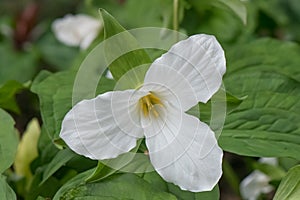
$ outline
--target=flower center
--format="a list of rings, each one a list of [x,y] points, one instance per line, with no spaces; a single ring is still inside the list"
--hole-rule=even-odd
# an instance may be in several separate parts
[[[159,116],[159,112],[158,112],[156,107],[153,105],[163,105],[161,101],[157,96],[152,93],[149,94],[141,98],[140,99],[139,101],[141,110],[146,118],[147,117],[149,116],[149,113],[153,113],[154,116],[157,117]]]

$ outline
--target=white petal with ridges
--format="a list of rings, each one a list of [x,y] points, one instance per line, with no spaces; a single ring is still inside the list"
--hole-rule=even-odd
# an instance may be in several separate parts
[[[196,192],[211,190],[216,185],[222,174],[222,159],[223,153],[218,145],[213,132],[211,130],[206,124],[201,122],[196,118],[179,111],[171,106],[166,105],[168,112],[162,126],[162,120],[153,121],[154,124],[145,129],[146,142],[149,152],[150,159],[155,169],[166,181],[171,182],[179,186],[181,189]],[[160,133],[152,135],[153,132],[160,132]]]
[[[129,151],[136,146],[136,140],[143,136],[143,130],[139,125],[138,104],[137,102],[141,95],[132,90],[127,90],[125,91],[119,91],[109,92],[100,95],[93,99],[82,101],[76,105],[68,112],[63,121],[60,136],[66,143],[69,147],[77,153],[93,159],[101,160],[116,157],[121,154]]]
[[[170,50],[154,61],[154,62],[150,67],[145,77],[145,83],[156,83],[169,88],[174,88],[173,85],[168,84],[178,81],[177,88],[184,87],[186,86],[186,82],[190,84],[192,89],[191,91],[179,90],[179,89],[175,91],[177,96],[179,97],[183,104],[190,104],[189,109],[194,101],[186,102],[187,93],[193,91],[191,95],[196,96],[197,102],[207,102],[211,97],[219,88],[222,81],[222,77],[226,70],[226,63],[224,53],[222,48],[215,38],[216,37],[202,34],[192,36],[185,40],[179,42],[172,46]],[[178,73],[170,73],[165,70],[164,72],[160,70],[161,66],[168,66]],[[186,81],[180,81],[183,76]],[[185,84],[182,86],[179,84]]]

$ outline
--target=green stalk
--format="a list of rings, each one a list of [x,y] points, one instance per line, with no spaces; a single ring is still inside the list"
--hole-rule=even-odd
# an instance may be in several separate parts
[[[176,31],[178,31],[179,24],[178,20],[179,16],[178,17],[179,13],[178,15],[179,7],[179,0],[173,0],[173,29]],[[176,41],[180,40],[179,39],[179,35],[177,33],[176,35]]]

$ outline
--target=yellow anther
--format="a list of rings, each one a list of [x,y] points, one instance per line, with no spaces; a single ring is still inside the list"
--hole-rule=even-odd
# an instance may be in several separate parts
[[[143,97],[139,100],[141,110],[146,118],[147,117],[148,117],[150,112],[153,113],[154,116],[157,117],[159,116],[159,112],[155,109],[154,105],[159,104],[157,105],[162,105],[162,103],[161,101],[155,94],[151,93]]]

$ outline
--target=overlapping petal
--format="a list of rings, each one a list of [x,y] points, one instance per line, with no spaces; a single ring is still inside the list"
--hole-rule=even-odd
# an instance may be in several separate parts
[[[181,112],[170,105],[166,105],[168,108],[168,112],[164,120],[157,120],[153,119],[152,125],[145,128],[146,144],[148,148],[151,161],[155,169],[166,181],[171,182],[179,186],[181,189],[195,192],[211,190],[217,183],[222,173],[222,160],[223,152],[219,147],[213,132],[211,130],[206,124],[199,121],[199,119]]]
[[[71,149],[80,154],[90,158],[99,160],[117,157],[119,155],[129,151],[136,146],[136,139],[143,136],[143,131],[139,124],[139,119],[137,103],[140,94],[132,90],[128,90],[124,91],[118,91],[110,92],[100,95],[93,99],[82,101],[73,107],[71,111],[68,112],[63,121],[60,136],[67,144]]]
[[[187,100],[189,95],[196,96],[196,101],[207,102],[211,97],[219,88],[222,81],[222,77],[226,70],[226,63],[224,53],[222,48],[217,41],[214,36],[201,34],[192,36],[185,40],[179,42],[172,46],[170,50],[154,61],[147,72],[145,78],[145,84],[150,83],[156,83],[169,88],[175,88],[174,92],[183,103],[183,109],[188,105],[184,105],[190,103],[189,108],[193,106],[192,103],[195,101]],[[192,90],[188,89],[188,91],[180,89],[186,87],[186,82],[189,83]],[[166,70],[162,71],[162,66],[168,67],[174,69],[168,71]],[[177,82],[176,87],[173,87],[172,84]],[[183,76],[185,81],[181,81]],[[178,73],[173,73],[174,70]],[[188,95],[187,93],[192,93]]]

